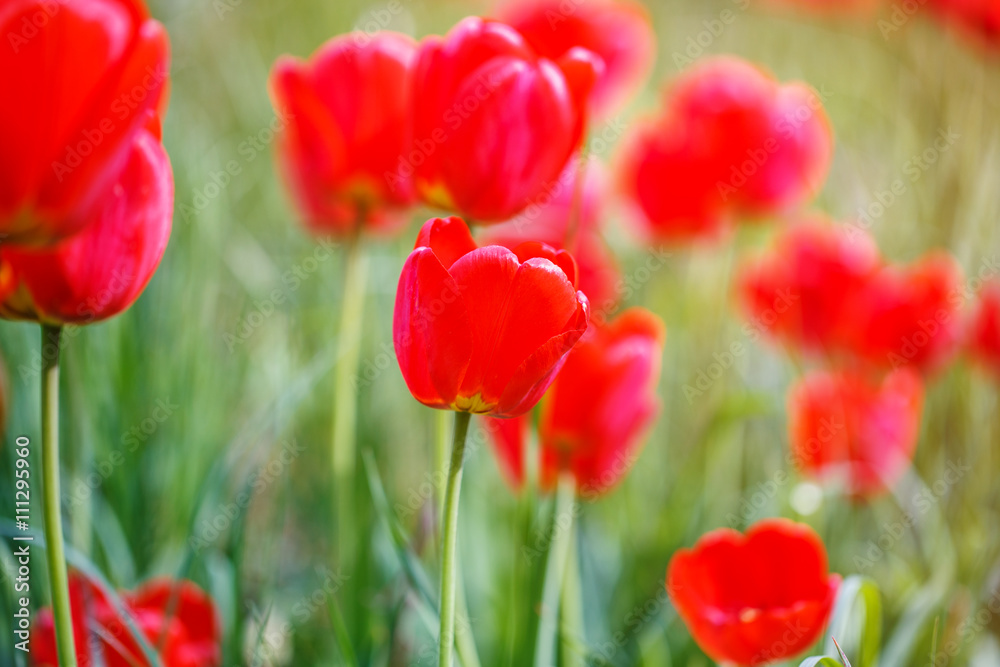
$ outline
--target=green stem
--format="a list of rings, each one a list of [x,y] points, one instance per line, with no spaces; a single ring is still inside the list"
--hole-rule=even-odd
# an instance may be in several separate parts
[[[580,648],[583,635],[582,600],[582,595],[580,583],[579,556],[576,542],[571,534],[570,545],[568,549],[567,564],[562,586],[561,609],[562,616],[561,649],[561,657],[565,667],[584,667],[583,655]]]
[[[435,437],[434,458],[433,462],[435,474],[447,475],[448,457],[448,449],[450,442],[450,412],[445,410],[437,410],[435,416]],[[436,503],[438,526],[443,522],[444,500],[443,488],[436,487],[435,501]]]
[[[42,384],[42,462],[44,509],[44,526],[47,560],[59,663],[63,667],[76,667],[77,663],[74,640],[67,569],[65,560],[61,511],[59,440],[59,366],[61,327],[42,324]]]
[[[551,667],[554,663],[556,638],[559,615],[560,591],[563,583],[570,548],[576,491],[575,479],[572,475],[564,473],[559,480],[556,495],[554,512],[544,579],[542,602],[537,640],[535,644],[535,667]]]
[[[343,542],[347,533],[344,523],[350,518],[351,494],[356,461],[356,427],[357,393],[355,380],[359,363],[361,343],[365,285],[367,274],[367,261],[360,237],[355,235],[348,243],[338,341],[339,351],[335,371],[332,442],[332,463],[339,507],[337,515],[339,542]]]
[[[442,565],[440,603],[439,667],[451,667],[453,647],[455,638],[456,573],[456,553],[459,501],[467,433],[471,415],[465,412],[456,412],[453,445],[444,504],[444,518],[442,544]]]

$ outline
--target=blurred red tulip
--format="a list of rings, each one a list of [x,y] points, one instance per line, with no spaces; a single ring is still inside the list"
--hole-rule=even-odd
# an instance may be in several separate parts
[[[421,43],[414,80],[413,111],[415,120],[414,139],[410,152],[401,156],[391,179],[414,173],[418,194],[429,204],[456,211],[479,223],[508,220],[554,187],[575,149],[581,144],[588,96],[602,68],[599,58],[581,48],[571,50],[555,62],[538,56],[517,31],[502,23],[469,16],[443,37],[429,37]]]
[[[829,353],[843,348],[856,324],[847,318],[854,303],[881,266],[878,249],[870,235],[856,228],[838,227],[819,217],[808,217],[779,234],[772,247],[766,254],[742,267],[738,279],[738,291],[742,305],[754,328],[809,351]]]
[[[743,535],[729,528],[717,529],[701,537],[692,550],[681,549],[672,557],[667,574],[667,591],[676,609],[699,646],[717,662],[745,666],[753,666],[785,661],[809,648],[821,634],[832,610],[841,577],[828,572],[826,549],[817,534],[808,526],[783,519],[768,519],[756,523]]]
[[[658,411],[659,403],[655,393],[659,378],[665,329],[661,320],[644,308],[631,308],[610,324],[593,324],[567,357],[565,364],[542,401],[539,427],[540,449],[540,482],[543,488],[554,488],[562,471],[570,472],[576,480],[578,492],[582,497],[591,497],[607,491],[619,481],[630,468],[637,454],[637,449]],[[519,419],[492,419],[491,434],[502,468],[514,487],[519,488],[524,482],[526,435],[529,419],[525,416]]]
[[[333,38],[320,47],[306,63],[286,55],[276,62],[270,79],[275,112],[288,116],[288,128],[278,135],[278,157],[280,169],[311,231],[318,234],[349,235],[362,226],[385,230],[407,221],[403,210],[415,200],[411,176],[391,176],[412,138],[411,101],[411,81],[416,58],[416,42],[404,35],[383,31],[373,36],[358,32]]]
[[[1000,378],[1000,280],[984,284],[979,294],[979,301],[970,326],[968,343],[971,354]]]
[[[215,667],[221,664],[221,629],[215,606],[209,597],[191,582],[154,579],[134,591],[121,593],[122,602],[133,617],[136,625],[152,646],[162,646],[159,655],[164,667]],[[148,667],[149,663],[114,606],[99,589],[79,573],[72,572],[70,576],[70,593],[77,658],[80,667],[103,665],[110,667]],[[58,665],[52,610],[46,607],[37,614],[32,630],[31,664],[35,667],[54,667]]]
[[[579,164],[574,160],[567,166],[559,180],[558,189],[553,190],[551,197],[532,204],[510,222],[489,226],[483,235],[484,244],[496,244],[512,249],[525,242],[536,241],[570,252],[576,261],[579,275],[578,287],[588,298],[593,308],[600,308],[604,311],[613,309],[618,302],[617,288],[620,276],[615,259],[600,235],[607,195],[607,173],[598,159],[589,159],[585,165],[582,182],[577,186]]]
[[[465,223],[457,217],[429,220],[421,229],[414,250],[405,262],[397,291],[394,320],[394,345],[402,373],[413,396],[420,402],[436,408],[499,416],[516,416],[529,410],[545,392],[569,351],[586,331],[590,309],[586,297],[576,290],[576,265],[571,255],[539,243],[525,243],[512,251],[500,246],[477,247]]]
[[[883,493],[893,485],[910,465],[918,439],[923,397],[923,386],[919,376],[906,368],[889,373],[879,384],[862,375],[846,372],[813,373],[799,382],[789,393],[789,434],[792,454],[798,467],[810,475],[840,483],[848,495],[858,498],[869,498]]]
[[[871,279],[848,317],[854,326],[853,350],[861,357],[878,366],[895,368],[909,364],[923,371],[932,371],[942,366],[957,351],[961,337],[962,273],[952,257],[945,253],[939,252],[930,254],[909,266],[887,266]]]
[[[581,47],[599,56],[604,64],[604,70],[594,87],[591,97],[595,114],[606,116],[627,102],[647,78],[654,60],[656,50],[655,37],[648,12],[642,5],[628,0],[590,0],[586,2],[568,3],[563,0],[515,0],[501,6],[500,18],[519,31],[538,54],[551,60],[558,60],[576,47]]]
[[[26,319],[54,325],[91,323],[109,318],[125,310],[138,298],[158,266],[169,240],[173,202],[173,179],[168,157],[155,135],[144,130],[135,139],[127,162],[118,179],[102,196],[90,222],[82,232],[49,248],[25,248],[14,245],[0,246],[0,316],[9,319]]]
[[[95,200],[113,183],[128,156],[133,137],[165,103],[167,84],[168,38],[161,24],[151,19],[141,0],[76,0],[67,3],[48,0],[12,0],[0,7],[0,29],[8,48],[0,49],[0,86],[5,102],[0,109],[0,237],[20,243],[48,244],[77,233],[90,219]]]
[[[656,121],[642,125],[626,146],[621,186],[638,207],[639,221],[646,234],[664,240],[680,241],[718,235],[733,219],[774,215],[806,203],[820,191],[832,158],[832,133],[819,94],[801,83],[780,84],[755,65],[732,57],[709,58],[688,70],[667,90],[664,115]]]
[[[1000,48],[1000,2],[996,0],[930,0],[928,7],[944,22],[955,27],[959,31],[970,36],[983,46],[990,49]]]

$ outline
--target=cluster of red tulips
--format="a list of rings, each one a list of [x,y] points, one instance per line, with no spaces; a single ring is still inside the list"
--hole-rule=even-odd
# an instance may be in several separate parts
[[[504,7],[497,19],[465,18],[445,35],[416,40],[391,32],[335,36],[305,61],[282,57],[269,80],[274,107],[291,121],[277,140],[278,169],[310,231],[347,239],[351,249],[341,341],[349,352],[358,348],[364,262],[356,262],[364,237],[402,230],[418,203],[448,212],[423,224],[399,277],[393,324],[394,347],[405,384],[419,403],[457,415],[443,508],[439,664],[450,665],[455,638],[457,517],[467,428],[474,413],[489,418],[499,463],[514,486],[535,483],[565,499],[593,499],[613,487],[630,468],[655,417],[665,325],[640,306],[622,309],[617,264],[601,233],[605,207],[613,192],[629,203],[642,236],[669,244],[716,239],[743,222],[783,219],[772,250],[744,266],[737,283],[741,305],[769,336],[823,365],[796,384],[789,396],[790,439],[796,465],[860,500],[885,491],[907,470],[917,444],[924,385],[965,347],[1000,376],[1000,281],[984,285],[969,315],[970,289],[953,259],[937,251],[906,265],[885,261],[869,235],[801,211],[823,186],[832,159],[833,134],[821,93],[801,83],[782,83],[758,66],[730,56],[697,62],[665,89],[661,113],[629,132],[614,181],[583,146],[591,129],[630,99],[650,71],[656,47],[646,12],[625,0],[578,3],[533,0]],[[44,12],[45,24],[0,52],[0,89],[18,93],[0,112],[0,316],[40,322],[56,353],[46,370],[57,370],[59,326],[103,321],[136,301],[164,254],[172,217],[173,178],[158,132],[168,89],[166,33],[138,0],[76,0],[49,14],[44,0],[25,0],[0,10],[0,32],[21,35],[21,24]],[[751,666],[786,659],[811,647],[829,619],[841,578],[828,572],[825,547],[810,528],[781,519],[761,521],[746,532],[715,530],[670,560],[666,588],[699,646],[719,661]],[[117,601],[80,574],[66,575],[65,565],[52,566],[53,606],[36,619],[34,665],[144,665],[152,649],[168,667],[209,667],[221,663],[219,623],[212,602],[190,582],[152,581]],[[933,9],[996,42],[1000,37],[1000,4],[934,0]],[[338,381],[334,445],[335,473],[353,468],[355,405]],[[551,665],[562,578],[554,574],[555,595],[547,587],[535,663]],[[62,552],[58,512],[46,531],[49,548]],[[47,426],[46,465],[58,467],[57,439]],[[48,373],[42,387],[49,419],[56,376]],[[45,495],[58,504],[58,475],[50,475]],[[561,574],[558,550],[552,550],[549,568]]]

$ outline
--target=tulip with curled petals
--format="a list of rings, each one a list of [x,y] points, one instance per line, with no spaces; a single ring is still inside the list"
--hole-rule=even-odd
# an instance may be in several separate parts
[[[196,585],[187,581],[162,578],[149,581],[133,591],[123,591],[120,596],[124,605],[134,618],[139,629],[151,645],[160,647],[159,654],[163,667],[215,667],[221,664],[221,624],[213,601]],[[79,664],[85,666],[100,664],[110,667],[148,667],[149,663],[116,608],[103,592],[83,575],[73,571],[70,576],[70,591]],[[44,608],[36,616],[31,632],[31,663],[33,667],[54,667],[58,666],[51,608]]]
[[[880,382],[852,371],[816,372],[806,376],[790,391],[788,400],[790,445],[793,459],[800,470],[818,479],[837,483],[849,497],[864,499],[878,496],[892,487],[910,465],[917,444],[923,401],[923,382],[912,369],[902,368],[886,375]]]
[[[547,489],[555,488],[561,473],[572,474],[580,497],[590,498],[607,491],[618,482],[631,467],[639,448],[659,409],[656,387],[659,379],[665,328],[661,320],[649,311],[637,307],[626,310],[615,320],[605,324],[594,324],[571,352],[541,404],[539,424],[540,460],[540,485]],[[527,420],[526,416],[516,420],[492,420],[491,434],[502,468],[516,489],[524,483]]]
[[[0,316],[9,319],[30,320],[53,326],[90,323],[107,319],[125,310],[138,298],[155,271],[164,253],[170,234],[173,203],[173,180],[169,159],[157,137],[145,130],[136,137],[124,169],[103,195],[93,213],[93,219],[82,232],[51,247],[35,248],[7,245],[0,247]]]
[[[1000,281],[994,280],[983,285],[979,292],[977,304],[969,326],[967,344],[970,352],[976,360],[1000,378]]]
[[[728,528],[714,530],[702,536],[692,549],[679,549],[669,563],[666,585],[671,600],[695,641],[715,661],[725,664],[753,666],[782,662],[805,651],[819,638],[831,614],[841,578],[829,572],[826,550],[818,535],[808,526],[783,519],[765,519],[753,525],[743,534]]]
[[[411,105],[411,79],[416,59],[416,43],[407,36],[384,30],[373,36],[359,32],[335,37],[319,48],[306,62],[287,56],[280,57],[272,70],[270,87],[276,113],[287,118],[288,127],[278,135],[277,153],[280,170],[310,231],[321,235],[348,236],[362,228],[386,230],[405,222],[407,209],[415,200],[412,179],[408,176],[388,177],[407,148],[412,136]]]
[[[824,183],[832,157],[832,132],[819,93],[801,83],[779,83],[767,72],[750,63],[734,57],[716,57],[700,62],[683,73],[666,91],[663,114],[642,124],[626,141],[620,177],[621,187],[636,209],[637,224],[644,235],[661,240],[678,241],[717,237],[738,220],[769,217],[797,208],[816,196]]]
[[[542,57],[557,60],[578,46],[599,56],[604,64],[604,70],[598,78],[591,95],[594,113],[605,117],[627,103],[646,79],[654,61],[656,49],[655,37],[648,11],[639,3],[628,0],[592,0],[570,4],[560,0],[515,0],[502,5],[499,11],[500,19],[515,28]]]
[[[529,410],[542,396],[571,349],[587,329],[589,314],[588,299],[576,289],[576,265],[571,255],[540,243],[525,243],[512,250],[497,245],[478,247],[461,218],[430,219],[420,231],[415,248],[405,262],[397,292],[393,327],[395,349],[404,379],[415,399],[434,408],[500,416],[517,416]]]
[[[842,350],[856,324],[849,319],[850,309],[882,265],[877,246],[868,234],[855,227],[835,225],[820,217],[810,216],[780,232],[770,249],[741,268],[737,282],[737,290],[742,307],[754,328],[810,352],[830,354]]]
[[[458,213],[473,222],[498,222],[512,218],[555,182],[582,141],[588,96],[603,66],[598,57],[583,49],[575,47],[555,61],[540,56],[514,28],[496,21],[468,16],[443,37],[428,37],[421,43],[413,80],[412,111],[414,122],[413,144],[389,177],[403,177],[412,172],[418,194],[425,203]]]
[[[152,19],[141,0],[76,0],[58,3],[47,0],[10,0],[0,5],[0,29],[6,45],[0,52],[0,91],[5,102],[0,108],[0,238],[21,244],[46,245],[70,237],[94,219],[93,209],[128,160],[134,137],[164,106],[167,87],[168,37],[162,25]]]

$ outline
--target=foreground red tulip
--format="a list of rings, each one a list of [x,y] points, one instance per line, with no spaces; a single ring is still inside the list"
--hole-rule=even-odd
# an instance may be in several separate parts
[[[840,582],[839,575],[828,573],[826,550],[820,538],[807,526],[782,519],[771,519],[758,522],[743,535],[731,529],[718,529],[703,536],[691,550],[681,549],[672,557],[667,574],[667,590],[676,609],[700,647],[717,662],[746,666],[761,665],[783,661],[803,652],[817,640],[829,618]]]
[[[995,280],[984,285],[980,291],[978,304],[970,326],[968,344],[971,352],[976,359],[1000,378],[1000,281]]]
[[[278,59],[271,76],[271,90],[277,114],[288,117],[288,127],[278,135],[278,157],[280,168],[310,229],[317,234],[348,235],[365,225],[380,229],[405,222],[404,208],[415,200],[412,181],[408,175],[386,178],[409,147],[412,136],[410,83],[416,58],[416,43],[409,37],[383,30],[373,37],[357,32],[328,40],[306,63],[287,56]]]
[[[469,17],[460,22],[445,38],[429,37],[421,43],[413,86],[414,143],[411,150],[400,158],[396,170],[387,176],[392,180],[413,173],[419,195],[429,204],[462,214],[474,222],[496,222],[511,218],[554,185],[582,138],[588,95],[602,66],[598,58],[584,49],[572,49],[556,62],[540,57],[514,29],[502,23]]]
[[[855,333],[851,346],[856,354],[878,366],[892,368],[911,366],[923,371],[932,371],[944,365],[958,349],[961,337],[962,274],[953,257],[937,251],[909,265],[885,267],[871,279],[848,317]]]
[[[152,646],[162,646],[159,656],[164,667],[215,667],[221,664],[221,628],[215,606],[209,597],[191,582],[154,579],[132,592],[120,593],[122,601],[133,617],[137,627]],[[74,633],[80,667],[90,667],[101,664],[110,667],[148,667],[149,663],[121,617],[112,604],[97,587],[80,574],[71,572],[70,587]],[[46,608],[39,612],[32,627],[31,646],[31,664],[35,667],[58,667],[51,609]]]
[[[815,196],[823,184],[832,156],[832,134],[819,94],[801,83],[778,84],[769,74],[747,62],[726,56],[703,61],[682,74],[667,92],[664,112],[659,119],[641,126],[627,144],[621,175],[622,187],[638,208],[638,218],[644,233],[655,238],[674,241],[716,236],[735,220],[771,216],[801,205]]]
[[[525,242],[536,241],[570,252],[576,261],[579,275],[578,287],[588,298],[595,313],[613,310],[618,301],[619,272],[613,256],[600,234],[607,195],[607,177],[605,169],[597,159],[589,159],[583,170],[583,177],[578,185],[580,165],[572,160],[559,179],[559,185],[551,192],[551,196],[531,205],[511,221],[486,228],[483,238],[486,244],[497,244],[512,249]]]
[[[576,267],[571,255],[536,242],[524,244],[512,251],[501,246],[477,247],[465,223],[460,218],[431,219],[421,228],[414,250],[405,262],[397,291],[393,328],[395,349],[404,379],[415,399],[431,407],[498,416],[516,416],[529,410],[545,392],[566,356],[587,329],[589,306],[586,297],[575,289]]]
[[[543,488],[554,489],[562,472],[569,472],[575,477],[578,495],[588,498],[607,491],[619,481],[632,465],[640,445],[658,410],[659,402],[656,396],[665,331],[662,321],[650,312],[640,308],[631,308],[611,323],[592,326],[572,351],[543,400],[539,425],[540,451],[540,482]],[[496,429],[491,431],[502,465],[516,487],[524,481],[525,432],[528,419],[495,421]]]
[[[738,291],[744,309],[755,329],[763,329],[771,335],[808,351],[830,353],[842,349],[848,342],[857,323],[848,320],[851,309],[881,265],[878,249],[869,235],[853,228],[851,234],[819,217],[808,218],[780,233],[773,246],[766,254],[742,267],[738,280]]]
[[[6,3],[0,13],[0,29],[6,46],[0,50],[0,91],[5,101],[0,110],[0,237],[22,243],[51,243],[79,231],[92,217],[90,212],[99,195],[110,186],[127,158],[132,139],[163,103],[167,82],[168,39],[162,25],[150,19],[142,0],[78,0],[58,3],[47,0],[20,0]]]
[[[928,6],[941,20],[977,40],[979,44],[989,49],[1000,49],[1000,3],[995,0],[930,0]]]
[[[0,249],[0,316],[9,319],[26,319],[52,325],[85,324],[110,318],[128,308],[139,296],[155,271],[164,252],[170,235],[173,200],[173,181],[169,160],[157,138],[145,129],[135,139],[127,162],[118,179],[100,200],[86,229],[75,236],[52,247],[33,249],[6,244]]]
[[[626,0],[600,0],[568,4],[562,0],[516,0],[501,7],[500,18],[519,31],[539,55],[556,61],[574,48],[581,47],[599,56],[604,64],[604,70],[594,86],[592,97],[595,113],[605,116],[629,100],[649,74],[655,55],[655,37],[648,12],[642,5]]]
[[[857,498],[870,498],[889,490],[910,465],[918,438],[923,398],[923,384],[916,372],[904,368],[890,373],[879,383],[861,375],[847,372],[825,372],[809,374],[791,390],[788,401],[790,442],[793,458],[800,469],[813,476],[838,483],[848,495]]]

